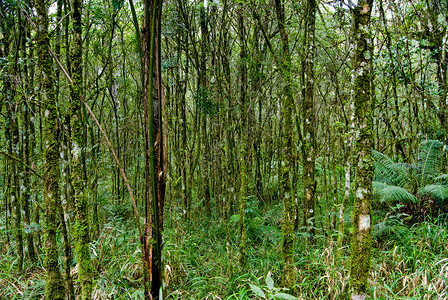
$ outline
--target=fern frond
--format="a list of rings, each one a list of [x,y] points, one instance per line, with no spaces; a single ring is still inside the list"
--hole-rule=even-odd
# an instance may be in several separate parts
[[[443,143],[437,140],[428,140],[423,142],[419,145],[418,162],[418,166],[420,170],[420,186],[424,185],[433,177],[440,173],[441,166],[442,162],[443,152]]]
[[[379,191],[380,202],[383,203],[387,202],[392,204],[401,203],[417,203],[418,201],[417,197],[410,193],[405,189],[401,187],[389,185],[390,186],[385,187]]]
[[[389,186],[388,184],[378,181],[372,181],[372,185],[373,191],[374,193],[378,193],[383,189]]]
[[[407,184],[408,180],[408,173],[406,165],[400,163],[396,163],[390,158],[386,154],[373,150],[372,153],[374,159],[375,171],[376,180],[392,185],[403,187]]]
[[[445,183],[448,182],[448,174],[443,174],[441,175],[440,175],[434,178],[433,181],[436,182],[441,182]]]
[[[448,198],[448,188],[445,187],[445,186],[438,184],[432,184],[424,187],[420,190],[420,193],[424,194],[428,194],[435,198],[442,200],[447,200]]]

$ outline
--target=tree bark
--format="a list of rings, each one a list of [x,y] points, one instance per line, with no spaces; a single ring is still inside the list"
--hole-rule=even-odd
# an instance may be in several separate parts
[[[44,189],[45,223],[44,222],[45,258],[44,264],[47,272],[46,279],[46,299],[65,299],[65,291],[58,260],[58,253],[56,239],[56,235],[58,226],[57,217],[57,202],[59,198],[59,186],[57,178],[59,178],[58,155],[58,125],[57,106],[54,88],[54,82],[52,68],[52,60],[50,54],[50,48],[48,28],[48,14],[46,1],[34,0],[37,14],[37,33],[36,44],[38,59],[38,64],[40,71],[40,78],[43,87],[42,96],[44,143],[44,168],[43,177]]]
[[[145,210],[144,247],[144,273],[145,299],[159,299],[159,292],[162,287],[161,253],[162,249],[161,235],[163,227],[163,211],[166,182],[166,165],[164,159],[164,143],[162,121],[163,100],[160,55],[162,0],[146,0],[144,9],[145,13],[145,25],[141,32],[143,56],[143,78],[145,126],[145,146],[147,186],[146,193]]]
[[[284,85],[284,94],[282,104],[283,121],[281,134],[282,140],[282,145],[284,164],[279,174],[279,181],[283,194],[283,214],[282,237],[282,252],[284,264],[283,279],[284,285],[291,288],[294,284],[293,275],[294,275],[293,256],[294,234],[294,220],[295,214],[294,205],[295,193],[292,180],[294,177],[294,154],[295,156],[293,121],[292,116],[294,109],[294,105],[291,74],[291,57],[289,47],[288,35],[285,29],[285,12],[283,4],[281,0],[275,0],[275,6],[277,17],[277,22],[279,29],[282,43],[283,55],[281,62],[279,62],[282,74]],[[281,159],[277,160],[281,165]]]
[[[357,155],[357,175],[355,183],[355,192],[353,218],[353,232],[351,248],[351,268],[350,272],[351,300],[366,299],[368,292],[368,282],[370,267],[372,239],[371,234],[371,204],[373,196],[372,191],[372,183],[374,172],[374,168],[372,156],[373,138],[373,114],[374,106],[371,87],[372,71],[373,67],[372,62],[373,53],[372,38],[370,32],[370,18],[373,0],[360,0],[353,12],[353,23],[354,55],[352,61],[352,76],[354,76],[354,96],[356,131],[356,140],[355,151]]]
[[[76,211],[75,233],[76,243],[75,252],[77,259],[79,270],[79,278],[81,285],[81,299],[86,300],[92,298],[93,283],[93,267],[90,255],[90,228],[88,214],[88,189],[83,168],[85,157],[84,151],[85,146],[83,134],[84,128],[84,119],[82,116],[82,26],[81,18],[82,14],[82,0],[72,0],[73,39],[71,56],[72,68],[72,81],[70,85],[70,93],[71,97],[70,106],[71,140],[71,181],[73,189],[73,195]]]
[[[304,85],[303,98],[303,134],[304,138],[302,146],[303,164],[303,175],[304,197],[303,201],[304,205],[304,227],[306,227],[309,235],[310,241],[313,241],[315,222],[315,197],[316,183],[314,178],[315,160],[316,156],[315,125],[314,98],[314,67],[315,48],[314,44],[315,36],[315,17],[317,5],[316,0],[307,0],[306,14],[305,39],[305,55],[303,63],[303,81]]]

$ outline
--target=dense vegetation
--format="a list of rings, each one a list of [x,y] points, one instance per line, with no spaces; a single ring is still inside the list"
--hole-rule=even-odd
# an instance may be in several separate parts
[[[261,0],[236,1],[126,0],[0,0],[0,246],[0,299],[378,299],[448,299],[448,163],[446,159],[448,136],[448,84],[447,80],[448,2],[444,0],[315,1]]]

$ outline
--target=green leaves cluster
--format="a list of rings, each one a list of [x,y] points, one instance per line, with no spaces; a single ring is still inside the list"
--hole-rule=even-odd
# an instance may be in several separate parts
[[[414,164],[406,163],[396,163],[390,157],[383,153],[377,151],[373,151],[373,155],[375,160],[375,180],[373,183],[373,190],[378,200],[382,203],[394,204],[401,203],[407,204],[412,203],[416,204],[423,195],[436,199],[444,201],[448,199],[448,189],[447,184],[448,175],[441,174],[442,168],[442,164],[445,152],[443,143],[437,140],[426,140],[419,145],[416,162]]]
[[[281,292],[279,291],[284,291],[289,289],[283,288],[278,288],[274,287],[274,281],[273,281],[271,273],[269,272],[266,277],[265,282],[265,286],[260,287],[256,285],[250,284],[250,287],[254,295],[262,299],[282,299],[293,300],[298,299],[298,298],[289,294]]]

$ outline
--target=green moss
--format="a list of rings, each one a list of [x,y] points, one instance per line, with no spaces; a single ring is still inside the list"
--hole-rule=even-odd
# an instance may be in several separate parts
[[[240,163],[241,161],[240,167],[241,179],[239,195],[240,204],[240,208],[239,212],[240,214],[240,230],[241,234],[240,245],[240,266],[244,269],[246,264],[247,242],[247,238],[245,222],[245,214],[247,193],[246,192],[247,177],[246,172],[246,161],[245,163],[246,156],[246,152],[245,150],[246,144],[244,141],[241,145],[240,154]]]
[[[73,6],[73,22],[74,38],[71,56],[72,62],[72,83],[70,86],[70,93],[71,97],[69,111],[70,111],[71,139],[71,149],[72,153],[71,166],[71,180],[73,188],[73,195],[76,211],[75,237],[76,241],[75,253],[77,258],[79,269],[79,279],[81,283],[81,299],[86,300],[92,298],[93,273],[93,267],[90,255],[90,229],[88,217],[87,185],[83,173],[84,148],[83,129],[85,125],[82,116],[82,93],[81,89],[82,81],[82,43],[81,4],[81,0],[74,0],[72,4]]]
[[[56,202],[59,198],[59,188],[57,178],[59,178],[58,159],[58,132],[56,100],[54,89],[54,82],[52,68],[52,60],[49,51],[48,20],[48,13],[44,1],[35,0],[36,11],[38,15],[37,22],[37,26],[38,30],[36,38],[36,44],[38,59],[38,63],[43,88],[42,101],[44,132],[44,170],[43,174],[45,215],[44,226],[45,257],[44,264],[47,272],[46,277],[46,299],[65,299],[65,292],[64,283],[60,272],[56,239],[56,234],[58,226],[57,215],[57,207]]]
[[[356,39],[355,51],[352,63],[355,71],[354,89],[355,93],[354,97],[356,124],[358,132],[355,148],[357,155],[357,175],[355,185],[355,192],[353,216],[353,232],[351,248],[351,261],[350,280],[352,295],[364,295],[368,294],[368,279],[369,275],[372,243],[370,217],[371,212],[372,192],[372,183],[374,171],[372,154],[373,140],[373,97],[371,97],[371,76],[372,62],[370,53],[373,51],[372,45],[367,42],[371,40],[368,30],[368,25],[370,21],[370,9],[366,10],[366,7],[372,7],[372,2],[361,1],[358,6],[354,11],[354,20],[353,33]],[[367,51],[370,55],[364,55]]]

